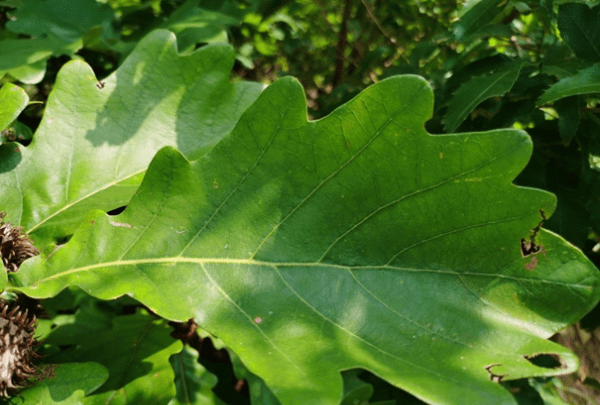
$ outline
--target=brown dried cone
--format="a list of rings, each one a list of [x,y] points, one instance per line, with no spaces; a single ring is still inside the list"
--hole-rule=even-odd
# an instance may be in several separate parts
[[[26,382],[27,379],[33,376],[36,369],[31,362],[38,355],[32,350],[38,343],[34,337],[36,317],[29,318],[27,309],[22,313],[17,305],[11,308],[12,304],[0,302],[0,397],[8,398],[10,391],[14,390]]]
[[[23,231],[21,227],[15,227],[10,223],[5,223],[1,220],[7,215],[3,212],[0,212],[0,255],[7,272],[17,272],[21,264],[27,259],[41,253],[33,244],[30,238]]]

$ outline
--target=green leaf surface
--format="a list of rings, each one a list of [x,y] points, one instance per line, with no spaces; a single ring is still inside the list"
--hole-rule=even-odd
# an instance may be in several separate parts
[[[8,401],[2,402],[12,405],[49,405],[53,404],[70,405],[81,405],[84,396],[101,386],[108,379],[108,372],[106,368],[99,363],[89,362],[84,363],[68,363],[55,366],[53,365],[46,365],[46,367],[52,367],[52,376],[37,382],[32,386],[20,391],[18,395],[12,398]]]
[[[448,132],[454,132],[464,120],[475,108],[479,104],[483,101],[491,97],[502,95],[511,89],[518,77],[522,64],[517,63],[508,65],[508,66],[493,74],[475,77],[463,84],[455,93],[449,103],[447,112],[445,116],[445,127]]]
[[[600,65],[596,64],[580,71],[575,75],[560,80],[544,92],[537,101],[538,106],[563,98],[575,95],[600,92]]]
[[[189,0],[172,13],[167,21],[160,26],[163,28],[168,29],[177,35],[178,47],[181,52],[187,52],[193,50],[196,44],[203,43],[228,42],[226,27],[239,24],[240,20],[228,16],[217,12],[202,9],[198,7],[199,0]]]
[[[561,139],[565,145],[569,145],[569,144],[575,136],[580,122],[579,101],[577,96],[557,100],[555,104],[555,108],[559,116],[559,131]]]
[[[46,72],[46,60],[41,60],[31,64],[23,65],[13,69],[9,71],[10,75],[17,80],[23,83],[30,84],[36,84],[42,81],[44,76]]]
[[[463,41],[468,40],[470,36],[475,34],[481,29],[491,23],[503,10],[506,5],[506,0],[470,0],[464,4],[459,13],[459,20],[453,24],[452,29],[454,36],[457,40]]]
[[[71,234],[83,216],[92,209],[110,210],[125,205],[137,188],[151,159],[160,148],[166,145],[176,146],[190,158],[197,158],[205,153],[233,128],[241,114],[255,99],[263,87],[257,83],[243,82],[229,83],[229,74],[234,61],[234,52],[228,45],[209,45],[188,56],[177,55],[174,35],[164,30],[154,32],[141,41],[135,50],[117,71],[99,83],[89,65],[81,61],[71,61],[60,70],[54,89],[48,100],[43,119],[30,146],[16,151],[6,149],[0,165],[0,182],[8,220],[25,228],[40,249],[44,250],[54,239]],[[20,162],[11,172],[15,160]]]
[[[591,9],[587,5],[574,3],[568,3],[560,6],[558,14],[558,25],[563,39],[573,50],[579,58],[595,62],[600,62],[600,7],[595,7]]]
[[[5,83],[0,90],[0,130],[7,128],[19,115],[25,108],[29,102],[29,98],[25,91],[20,87],[11,83]]]
[[[338,405],[343,396],[340,371],[358,367],[369,371],[425,401],[443,404],[515,404],[512,395],[492,379],[563,374],[577,369],[577,357],[546,338],[588,312],[598,302],[600,275],[583,254],[555,234],[537,229],[534,242],[544,250],[523,253],[522,247],[540,225],[542,212],[550,216],[556,199],[545,191],[516,187],[510,183],[529,160],[532,144],[525,132],[509,130],[432,137],[423,128],[433,109],[433,93],[426,81],[416,75],[389,78],[369,88],[322,120],[308,122],[303,88],[292,78],[284,78],[271,85],[244,114],[235,129],[209,153],[192,164],[171,146],[160,151],[151,164],[141,186],[122,215],[111,217],[98,210],[89,214],[71,240],[50,257],[39,256],[26,261],[18,273],[11,275],[12,287],[34,297],[51,297],[67,286],[78,286],[101,300],[128,294],[166,319],[184,321],[193,316],[199,325],[224,341],[240,357],[247,369],[261,378],[283,405],[298,404]],[[540,353],[551,353],[561,359],[560,368],[542,368],[526,359]]]
[[[169,405],[226,405],[213,393],[212,389],[217,383],[217,379],[215,375],[206,370],[202,365],[198,363],[198,352],[192,348],[187,346],[179,353],[174,354],[169,358],[175,374],[175,383],[178,395],[169,402]]]
[[[372,385],[360,379],[358,375],[362,370],[348,370],[342,374],[344,385],[344,396],[340,404],[341,405],[368,404],[374,390]]]
[[[93,0],[53,0],[37,1],[21,0],[14,3],[18,10],[13,11],[11,20],[6,23],[6,27],[14,32],[41,38],[48,35],[52,35],[67,43],[78,41],[93,27],[100,26],[107,37],[114,36],[112,27],[113,11],[107,4],[101,4]]]
[[[38,39],[7,39],[0,42],[0,72],[9,72],[16,80],[21,80],[26,83],[34,83],[39,82],[42,78],[46,68],[46,60],[53,55],[71,55],[81,48],[83,42],[79,41],[68,44],[53,37]]]
[[[105,384],[84,399],[82,404],[109,404],[113,405],[126,404],[155,405],[166,404],[175,396],[174,373],[168,358],[182,350],[182,344],[170,336],[171,329],[166,322],[148,314],[139,314],[116,317],[112,328],[86,336],[75,349],[50,358],[54,362],[68,361],[89,362],[98,362],[108,369],[109,377]]]

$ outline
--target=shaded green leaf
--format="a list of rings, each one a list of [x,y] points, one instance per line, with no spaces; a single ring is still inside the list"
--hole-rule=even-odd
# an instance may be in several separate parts
[[[16,68],[10,70],[10,75],[17,80],[23,83],[32,84],[38,83],[43,80],[43,78],[46,72],[46,60],[40,60],[30,64],[20,66]]]
[[[49,358],[54,362],[72,361],[85,362],[90,361],[100,363],[109,370],[109,377],[105,384],[84,399],[82,404],[142,404],[147,405],[166,404],[175,396],[174,373],[168,360],[169,356],[181,351],[182,343],[173,339],[170,335],[171,330],[165,322],[147,314],[138,313],[134,315],[115,317],[112,328],[89,335],[83,340],[79,342],[77,348]]]
[[[584,59],[594,62],[600,61],[600,7],[595,7],[591,9],[587,5],[574,3],[568,3],[560,6],[558,16],[558,25],[563,39],[573,50],[578,57]]]
[[[501,96],[511,89],[518,77],[522,64],[516,63],[508,66],[493,74],[475,77],[463,84],[454,94],[448,105],[448,109],[445,116],[445,127],[448,132],[454,132],[464,120],[475,108],[479,104],[490,97]]]
[[[201,156],[231,130],[246,107],[256,98],[262,87],[256,83],[243,82],[229,83],[229,73],[234,61],[234,52],[228,45],[210,45],[188,56],[178,56],[175,46],[175,36],[167,31],[155,31],[143,40],[118,70],[99,83],[90,67],[82,61],[72,61],[62,68],[48,100],[44,116],[31,145],[0,161],[0,179],[9,220],[24,227],[41,250],[46,249],[52,240],[71,234],[83,216],[92,208],[110,210],[126,204],[139,185],[147,166],[157,150],[166,145],[176,146],[191,159]],[[12,159],[21,159],[15,170],[7,171]],[[23,189],[29,190],[26,200],[21,200]],[[22,202],[11,205],[16,198]]]
[[[565,391],[560,380],[554,378],[549,381],[544,382],[538,381],[534,379],[529,380],[529,384],[538,392],[543,401],[544,405],[568,405],[564,401],[560,393]],[[574,393],[576,395],[578,394]]]
[[[32,386],[20,391],[19,394],[10,400],[2,403],[13,405],[25,404],[23,405],[42,404],[80,405],[85,396],[103,384],[108,378],[108,372],[106,368],[99,363],[91,362],[67,364],[55,365],[46,365],[46,367],[52,367],[51,375],[36,383]]]
[[[342,375],[344,386],[344,396],[340,405],[348,405],[369,404],[368,400],[370,399],[373,394],[373,386],[359,378],[358,374],[362,372],[361,370],[349,370],[342,373]]]
[[[0,49],[2,49],[0,56],[0,70],[14,75],[14,77],[27,83],[33,83],[39,81],[43,76],[39,71],[45,71],[46,65],[46,60],[53,55],[72,54],[81,48],[81,41],[77,41],[71,44],[67,44],[53,37],[39,39],[7,39],[0,42]]]
[[[575,95],[600,92],[600,66],[596,64],[593,66],[582,70],[573,76],[565,78],[560,80],[543,93],[537,102],[538,106],[563,98]]]
[[[576,74],[581,70],[587,67],[589,67],[589,63],[579,60],[572,60],[574,61],[569,61],[551,65],[546,65],[542,66],[541,72],[549,75],[553,75],[561,79],[572,76]]]
[[[425,79],[414,76],[389,78],[371,87],[324,119],[308,123],[303,89],[293,78],[284,78],[271,85],[244,114],[235,129],[202,158],[192,164],[171,147],[161,149],[149,167],[142,185],[122,214],[113,218],[97,211],[89,214],[70,241],[50,257],[37,256],[25,262],[18,273],[11,275],[12,288],[36,297],[48,297],[73,284],[104,300],[127,293],[164,318],[183,321],[193,316],[199,325],[221,339],[237,353],[249,371],[261,377],[282,404],[338,405],[342,397],[342,369],[363,368],[431,403],[464,404],[514,403],[514,399],[494,379],[569,373],[577,368],[577,358],[563,347],[545,339],[583,315],[598,302],[600,275],[582,253],[551,232],[540,230],[541,212],[551,216],[556,199],[547,192],[513,186],[511,182],[530,157],[532,144],[525,132],[510,130],[431,137],[422,127],[432,112],[433,94]],[[526,359],[540,353],[551,353],[562,361],[558,368],[539,367]],[[534,229],[538,252],[523,250]]]
[[[215,375],[207,371],[202,365],[198,363],[198,352],[193,348],[186,346],[181,352],[174,354],[170,357],[170,362],[173,368],[175,375],[175,384],[177,391],[176,397],[168,403],[171,405],[178,405],[182,404],[197,405],[219,405],[226,404],[213,394],[212,388],[217,384],[217,379]]]
[[[7,128],[19,115],[27,105],[30,99],[23,89],[18,86],[11,83],[5,83],[0,90],[0,130]]]
[[[464,4],[459,13],[459,21],[453,24],[452,28],[454,36],[457,40],[467,40],[471,35],[475,34],[479,30],[491,23],[503,10],[507,3],[507,0],[470,0]]]
[[[14,139],[18,141],[31,141],[33,134],[30,128],[26,125],[18,121],[15,121],[12,127],[14,131]]]
[[[18,10],[11,13],[13,17],[5,25],[11,31],[40,38],[49,35],[54,36],[66,43],[80,42],[85,33],[95,26],[101,26],[106,38],[114,36],[112,27],[113,11],[107,4],[102,4],[93,0],[51,0],[39,1],[19,0],[14,3]]]
[[[182,52],[187,52],[192,51],[197,44],[202,43],[228,42],[226,27],[239,24],[240,20],[225,15],[218,12],[205,10],[198,7],[199,0],[189,0],[172,13],[167,21],[160,26],[163,28],[168,29],[177,35],[178,49]]]

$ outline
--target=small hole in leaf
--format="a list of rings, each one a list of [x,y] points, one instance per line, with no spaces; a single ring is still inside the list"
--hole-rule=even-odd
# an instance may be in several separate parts
[[[522,356],[531,363],[539,367],[550,369],[565,368],[567,367],[562,361],[559,355],[552,353],[540,353],[535,355],[529,356]]]
[[[497,374],[492,371],[492,368],[497,366],[501,366],[503,365],[499,363],[495,363],[485,367],[485,370],[489,373],[490,379],[491,381],[499,383],[503,380],[503,378],[507,376],[507,374]]]

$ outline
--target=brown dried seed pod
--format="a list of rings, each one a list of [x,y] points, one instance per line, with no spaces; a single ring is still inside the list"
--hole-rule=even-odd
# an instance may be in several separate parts
[[[19,310],[19,307],[7,302],[0,302],[1,311],[0,312],[0,397],[8,398],[10,393],[26,382],[27,379],[33,376],[36,370],[32,363],[33,359],[38,356],[32,349],[39,343],[34,339],[35,325],[35,315],[31,319],[27,316],[28,311],[23,312]]]
[[[17,272],[21,264],[27,259],[39,254],[39,250],[35,247],[30,239],[21,227],[15,227],[10,223],[5,223],[1,220],[6,216],[6,212],[0,212],[0,255],[3,264],[7,272]]]

